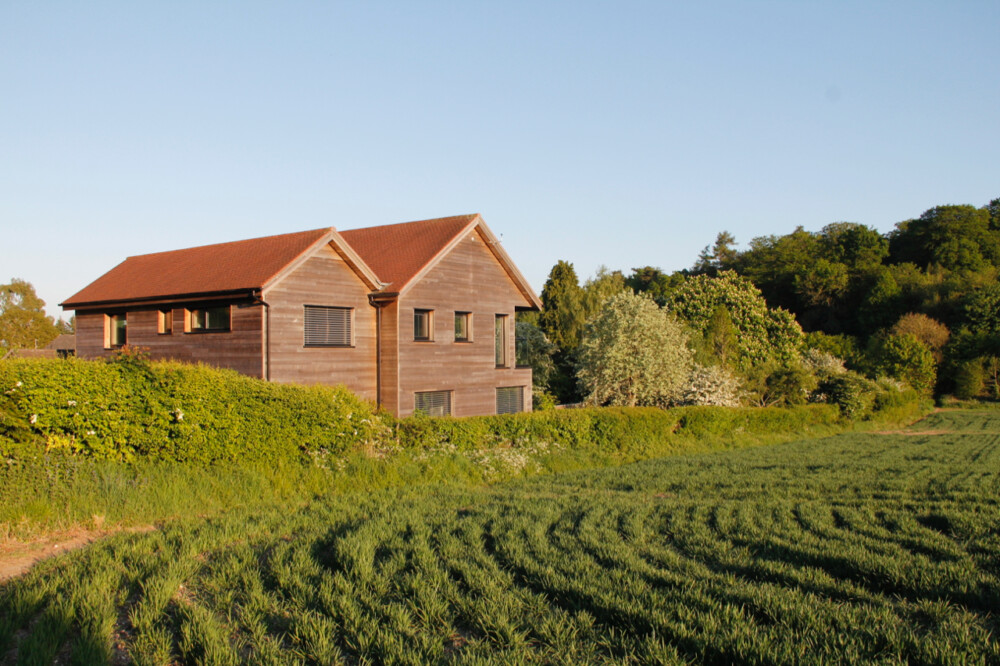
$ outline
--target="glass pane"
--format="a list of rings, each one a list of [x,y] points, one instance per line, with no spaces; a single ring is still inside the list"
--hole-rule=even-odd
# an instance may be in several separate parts
[[[455,318],[455,340],[467,340],[469,337],[468,331],[469,315],[468,313],[456,313]]]
[[[416,310],[414,314],[414,338],[420,340],[426,340],[430,339],[430,312],[425,310]]]
[[[495,362],[497,366],[506,366],[506,315],[496,315],[495,320]]]

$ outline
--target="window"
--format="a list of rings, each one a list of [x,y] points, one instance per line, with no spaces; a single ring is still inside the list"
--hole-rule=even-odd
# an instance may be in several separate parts
[[[422,412],[429,416],[447,416],[451,414],[451,391],[431,391],[427,392],[417,392],[414,394],[415,398],[415,411]]]
[[[433,311],[424,309],[414,309],[414,340],[421,341],[429,341],[433,339],[432,333],[433,331]]]
[[[229,331],[231,326],[230,319],[230,306],[226,305],[207,308],[190,309],[188,331],[193,332]]]
[[[344,307],[311,306],[307,304],[304,308],[304,346],[309,347],[348,347],[353,345],[352,308]]]
[[[115,314],[113,315],[107,315],[108,337],[108,341],[107,348],[118,348],[127,344],[127,320],[125,314]]]
[[[173,310],[170,309],[158,311],[158,334],[171,334],[173,325]]]
[[[455,312],[455,342],[468,342],[471,338],[471,313],[465,312]]]
[[[506,367],[507,363],[507,315],[501,315],[499,314],[495,316],[495,363],[497,367]]]
[[[496,414],[507,414],[518,413],[524,411],[524,387],[517,386],[511,387],[498,387],[496,390]]]

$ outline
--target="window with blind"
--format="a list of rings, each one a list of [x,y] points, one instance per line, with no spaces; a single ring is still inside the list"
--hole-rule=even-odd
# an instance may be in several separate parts
[[[305,305],[304,310],[304,346],[309,347],[349,347],[353,345],[353,308]]]
[[[414,409],[429,416],[449,416],[451,413],[451,391],[430,391],[428,392],[416,392]]]
[[[498,387],[496,390],[496,414],[507,414],[518,413],[524,411],[524,387],[517,386],[511,387]]]

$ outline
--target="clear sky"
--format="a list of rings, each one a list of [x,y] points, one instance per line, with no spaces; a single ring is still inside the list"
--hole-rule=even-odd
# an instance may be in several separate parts
[[[602,264],[625,271],[648,264],[671,270],[688,267],[722,229],[739,241],[842,221],[860,222],[885,231],[937,204],[985,204],[1000,194],[1000,1],[979,2],[584,2],[159,2],[0,2],[0,283],[17,276],[32,282],[55,316],[55,305],[130,255],[322,227],[352,228],[473,212],[481,213],[538,292],[556,260],[571,260],[583,280]]]

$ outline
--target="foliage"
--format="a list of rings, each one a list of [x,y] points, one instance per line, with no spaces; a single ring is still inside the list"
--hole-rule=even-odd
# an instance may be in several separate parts
[[[997,336],[1000,332],[1000,284],[994,282],[968,293],[964,300],[964,310],[965,320],[970,331],[977,334]]]
[[[168,362],[145,362],[140,351],[124,351],[114,362],[67,360],[11,360],[0,362],[0,411],[22,415],[40,442],[21,445],[0,439],[0,453],[34,456],[56,449],[99,459],[130,460],[139,458],[174,461],[288,461],[319,450],[344,451],[377,436],[379,425],[370,408],[343,387],[304,387],[269,383],[226,370]]]
[[[979,397],[982,393],[984,389],[984,378],[983,363],[979,358],[964,361],[960,363],[956,373],[954,390],[955,396],[960,399],[973,399]]]
[[[804,363],[796,362],[784,364],[771,363],[757,366],[748,373],[745,386],[752,403],[762,407],[774,406],[800,405],[806,402],[817,387],[817,378]]]
[[[929,392],[933,389],[936,377],[936,368],[931,350],[928,346],[916,338],[913,334],[909,334],[878,336],[873,339],[869,356],[871,365],[870,372],[875,376],[886,376],[901,380],[918,391]]]
[[[990,212],[984,208],[979,209],[968,205],[948,205],[931,208],[918,218],[899,223],[890,235],[890,251],[893,262],[910,262],[925,268],[932,265],[938,265],[948,270],[959,271],[976,271],[1000,263],[1000,234],[990,228]]]
[[[543,309],[539,319],[541,328],[551,342],[564,352],[572,352],[580,343],[585,322],[584,297],[573,264],[560,260],[550,272],[541,294]]]
[[[908,313],[899,319],[889,332],[895,336],[911,334],[930,349],[936,363],[940,363],[943,357],[943,350],[950,336],[950,332],[944,324],[926,315],[917,313]]]
[[[610,298],[600,313],[588,323],[578,358],[578,377],[589,404],[634,406],[641,405],[667,405],[680,399],[691,362],[691,355],[684,332],[677,321],[648,297],[624,291]]]
[[[681,402],[683,405],[734,407],[740,406],[742,394],[740,380],[723,367],[715,366],[704,366],[695,364],[688,379]]]
[[[832,376],[845,373],[847,371],[843,360],[827,352],[821,351],[818,349],[809,349],[802,355],[802,362],[804,367],[819,380],[824,380]]]
[[[737,333],[735,344],[736,350],[735,367],[744,373],[757,364],[769,362],[787,363],[797,359],[803,338],[803,332],[792,315],[785,310],[768,308],[759,290],[748,280],[730,271],[724,271],[716,277],[702,275],[691,278],[671,293],[666,308],[704,335],[719,308],[725,308]]]
[[[16,349],[39,348],[43,347],[53,340],[60,332],[51,318],[46,315],[44,310],[45,302],[36,295],[34,288],[29,282],[15,278],[8,284],[0,285],[0,359],[8,351]]]
[[[583,305],[585,320],[589,320],[599,313],[608,299],[626,289],[625,279],[620,271],[611,271],[602,265],[597,270],[594,276],[586,281],[583,287]]]
[[[540,328],[519,318],[515,327],[517,366],[528,366],[532,368],[532,381],[535,386],[542,387],[547,387],[555,371],[553,356],[557,348],[548,339]]]
[[[851,371],[832,376],[821,382],[816,391],[824,397],[826,402],[837,406],[845,417],[855,419],[863,419],[868,417],[875,406],[876,384],[870,380],[855,372]]]
[[[675,288],[684,281],[684,276],[679,273],[668,275],[658,268],[647,266],[639,268],[633,268],[631,274],[625,278],[625,284],[635,292],[648,294],[661,308],[666,302],[668,294]]]

